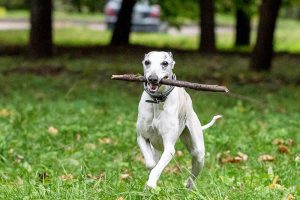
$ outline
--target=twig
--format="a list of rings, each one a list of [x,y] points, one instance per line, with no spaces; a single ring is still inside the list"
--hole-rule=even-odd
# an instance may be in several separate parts
[[[162,79],[159,84],[169,85],[173,86],[182,87],[188,88],[200,91],[220,92],[223,92],[228,93],[229,91],[225,86],[213,85],[202,84],[189,82],[187,81],[174,80],[168,79]],[[114,80],[121,80],[135,82],[147,82],[146,78],[144,76],[129,74],[126,74],[122,75],[112,75],[111,79]]]

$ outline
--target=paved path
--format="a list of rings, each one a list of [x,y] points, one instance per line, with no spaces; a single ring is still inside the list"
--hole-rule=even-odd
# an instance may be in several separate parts
[[[54,23],[54,27],[57,28],[78,27],[85,27],[94,30],[104,31],[106,28],[105,24],[101,21],[97,22],[84,21],[76,20],[56,20]],[[0,20],[0,31],[3,30],[24,30],[29,29],[30,25],[29,24],[29,20],[23,19],[4,19]],[[172,35],[198,35],[199,31],[199,27],[195,24],[196,25],[185,25],[178,29],[172,27],[168,28],[167,33],[171,34]],[[227,26],[220,26],[215,30],[218,32],[226,33],[230,33],[234,32],[233,27]]]

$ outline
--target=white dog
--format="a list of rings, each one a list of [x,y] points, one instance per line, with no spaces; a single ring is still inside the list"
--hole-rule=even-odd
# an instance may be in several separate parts
[[[147,80],[144,86],[144,91],[141,98],[138,109],[137,132],[137,138],[138,144],[144,157],[146,167],[151,171],[146,185],[152,188],[156,188],[158,180],[163,170],[175,154],[175,144],[179,137],[186,146],[192,156],[192,173],[187,182],[186,188],[194,188],[194,181],[204,164],[205,152],[203,134],[203,130],[208,128],[213,125],[216,120],[222,116],[216,115],[209,124],[202,126],[196,114],[193,109],[191,98],[183,88],[163,85],[159,84],[160,80],[165,79],[176,79],[173,69],[175,62],[170,52],[158,52],[154,51],[145,55],[143,62],[144,74]],[[188,131],[183,131],[187,127]]]

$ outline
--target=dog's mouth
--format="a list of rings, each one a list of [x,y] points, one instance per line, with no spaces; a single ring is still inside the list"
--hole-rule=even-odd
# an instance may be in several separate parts
[[[158,92],[158,90],[160,86],[160,84],[159,83],[155,83],[147,82],[147,86],[150,92],[155,93],[157,90]],[[166,76],[164,77],[163,78],[163,79],[167,79],[170,77]]]
[[[154,93],[158,90],[160,85],[158,84],[156,84],[150,83],[148,81],[147,86],[150,92]]]

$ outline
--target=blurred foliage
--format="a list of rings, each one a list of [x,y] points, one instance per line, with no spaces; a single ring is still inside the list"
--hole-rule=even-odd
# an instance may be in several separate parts
[[[29,4],[30,0],[0,0],[0,6],[3,6],[8,9],[27,9],[29,8]]]
[[[162,19],[168,22],[172,25],[178,26],[181,24],[193,21],[197,21],[199,17],[199,0],[147,0],[153,4],[160,4],[162,11]],[[102,13],[107,0],[53,0],[55,8],[55,10],[67,12],[90,13]],[[236,8],[242,8],[251,16],[258,14],[259,6],[262,0],[215,0],[215,8],[218,13],[223,13],[232,14]],[[300,0],[283,0],[281,12],[281,16],[291,18],[300,19]],[[0,0],[0,5],[8,9],[28,9],[30,0]]]

